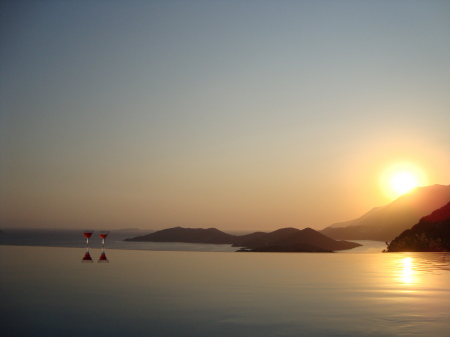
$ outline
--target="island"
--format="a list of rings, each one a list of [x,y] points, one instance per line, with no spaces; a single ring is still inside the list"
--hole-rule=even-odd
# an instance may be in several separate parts
[[[237,252],[330,252],[351,249],[360,246],[358,243],[346,241],[338,241],[328,237],[310,228],[306,228],[302,230],[295,228],[284,228],[271,232],[259,232],[243,235],[233,235],[225,233],[215,228],[190,228],[176,227],[158,231],[147,235],[130,238],[123,240],[127,241],[172,242],[194,243],[215,244],[228,244],[240,248]]]

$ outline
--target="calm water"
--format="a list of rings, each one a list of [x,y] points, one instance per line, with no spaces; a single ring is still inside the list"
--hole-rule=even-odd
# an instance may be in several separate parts
[[[379,253],[325,254],[254,253],[140,251],[134,250],[106,250],[109,263],[97,263],[101,249],[90,249],[94,263],[80,263],[85,253],[83,248],[20,247],[2,245],[0,249],[1,281],[1,323],[3,335],[16,336],[257,336],[450,336],[450,254],[434,253],[407,253],[384,254]]]

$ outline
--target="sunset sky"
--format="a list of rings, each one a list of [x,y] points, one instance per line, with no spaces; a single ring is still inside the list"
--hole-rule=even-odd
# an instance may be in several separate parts
[[[403,168],[417,176],[421,185],[450,184],[450,1],[86,1],[0,1],[0,227],[116,228],[158,229],[176,226],[215,227],[224,230],[270,230],[286,227],[321,229],[335,222],[349,220],[395,199],[386,177]]]

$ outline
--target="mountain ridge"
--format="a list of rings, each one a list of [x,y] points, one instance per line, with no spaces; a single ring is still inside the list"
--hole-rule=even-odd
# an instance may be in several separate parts
[[[391,241],[403,231],[410,228],[420,220],[420,218],[443,206],[450,201],[450,185],[440,185],[436,184],[430,186],[418,187],[394,200],[390,203],[384,206],[374,208],[360,217],[355,219],[343,222],[337,223],[327,227],[320,231],[323,234],[337,240],[362,240]]]

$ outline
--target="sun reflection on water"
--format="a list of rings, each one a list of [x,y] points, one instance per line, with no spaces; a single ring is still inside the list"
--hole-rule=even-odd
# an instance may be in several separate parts
[[[447,273],[450,269],[450,262],[447,257],[447,253],[408,253],[409,256],[404,256],[396,260],[396,273],[398,282],[408,285],[416,284],[420,283],[423,275],[426,274]]]
[[[413,267],[413,259],[410,257],[406,257],[401,260],[401,261],[403,265],[402,273],[401,274],[401,279],[403,283],[408,284],[416,283],[416,279],[414,275]]]

